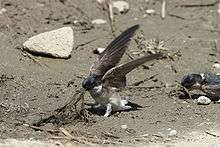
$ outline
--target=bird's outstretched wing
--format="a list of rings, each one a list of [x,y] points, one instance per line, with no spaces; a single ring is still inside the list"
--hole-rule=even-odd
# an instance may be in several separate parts
[[[158,59],[158,58],[163,56],[163,55],[159,53],[157,54],[147,55],[131,61],[125,64],[119,65],[113,68],[106,72],[102,79],[103,85],[106,87],[111,87],[122,88],[126,86],[126,74],[128,73],[137,67],[148,61],[155,60],[153,59]]]
[[[139,27],[139,25],[136,25],[129,28],[118,36],[117,38],[113,40],[99,56],[98,60],[91,66],[90,71],[90,75],[93,74],[100,76],[103,76],[108,70],[112,68],[118,64],[126,49],[131,39],[135,32]]]

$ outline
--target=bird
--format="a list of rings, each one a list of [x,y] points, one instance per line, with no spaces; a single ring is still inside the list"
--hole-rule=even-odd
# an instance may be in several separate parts
[[[189,90],[200,90],[206,94],[206,95],[211,97],[214,98],[220,98],[220,75],[215,74],[210,72],[205,72],[207,73],[194,74],[196,73],[186,75],[182,78],[181,83],[182,86]]]
[[[134,35],[136,31],[139,27],[139,25],[134,25],[123,32],[117,37],[103,50],[99,52],[98,59],[94,62],[90,68],[90,73],[88,77],[83,80],[82,85],[83,88],[90,93],[91,97],[95,100],[94,107],[100,107],[106,109],[104,116],[106,117],[110,116],[112,112],[127,110],[132,109],[132,107],[127,105],[129,101],[125,98],[122,98],[119,94],[118,90],[125,88],[126,84],[126,74],[127,74],[137,67],[148,61],[156,59],[163,55],[159,53],[150,55],[146,55],[137,59],[132,60],[128,63],[117,65],[128,47],[128,45]]]

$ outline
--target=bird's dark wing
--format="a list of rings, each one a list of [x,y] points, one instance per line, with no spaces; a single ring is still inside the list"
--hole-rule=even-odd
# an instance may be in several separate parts
[[[106,87],[111,87],[122,88],[126,86],[126,74],[128,73],[137,67],[146,62],[149,61],[156,59],[159,59],[157,58],[162,57],[162,54],[158,53],[158,54],[147,55],[137,59],[131,61],[125,64],[119,65],[113,68],[106,72],[102,79],[103,85]]]
[[[209,85],[220,85],[220,75],[217,75],[213,73],[204,73],[205,81],[204,79],[204,84]]]
[[[93,74],[100,76],[103,76],[108,70],[112,68],[118,64],[126,49],[131,39],[135,32],[139,27],[139,25],[136,25],[128,29],[122,33],[108,45],[104,51],[100,54],[98,60],[91,66],[90,71],[90,75]]]

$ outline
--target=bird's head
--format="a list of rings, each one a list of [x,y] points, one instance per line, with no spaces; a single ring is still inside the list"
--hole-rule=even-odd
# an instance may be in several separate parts
[[[82,87],[86,90],[90,90],[94,88],[97,84],[97,76],[95,75],[91,75],[85,79],[82,83]]]
[[[203,80],[202,76],[199,74],[189,74],[185,76],[184,76],[182,80],[181,81],[181,85],[186,88],[190,90],[197,89],[199,89],[201,87]]]

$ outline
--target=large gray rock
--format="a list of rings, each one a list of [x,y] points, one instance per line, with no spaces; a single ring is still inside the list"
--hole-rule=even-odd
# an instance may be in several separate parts
[[[74,42],[74,38],[73,29],[70,27],[64,27],[59,29],[50,31],[39,34],[28,39],[23,45],[25,49],[31,52],[36,53],[40,55],[47,55],[59,58],[68,58],[71,54],[71,52],[73,48]]]

